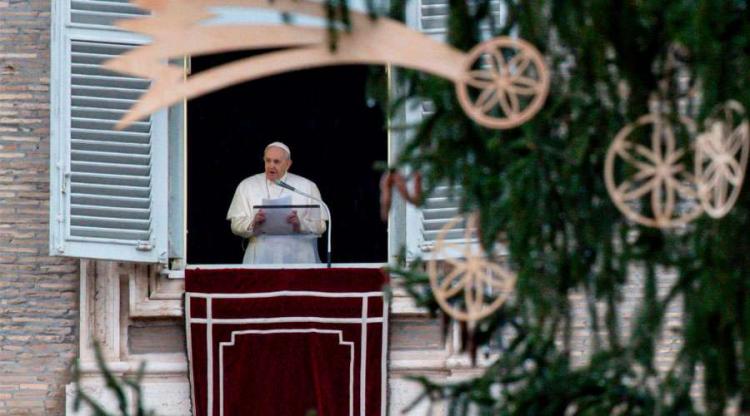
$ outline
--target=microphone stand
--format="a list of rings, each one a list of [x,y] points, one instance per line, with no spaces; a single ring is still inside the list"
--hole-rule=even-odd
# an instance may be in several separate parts
[[[331,239],[332,219],[331,214],[329,208],[325,202],[320,198],[311,195],[299,190],[283,181],[278,178],[275,182],[278,186],[282,187],[298,194],[319,202],[326,212],[328,218],[327,237],[327,267],[331,269]]]

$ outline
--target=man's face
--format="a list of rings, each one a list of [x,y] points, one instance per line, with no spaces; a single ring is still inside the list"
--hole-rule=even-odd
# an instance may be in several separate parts
[[[264,158],[265,174],[267,179],[270,181],[274,181],[280,179],[284,176],[291,165],[292,161],[287,158],[287,154],[283,149],[276,147],[270,147],[265,151]]]

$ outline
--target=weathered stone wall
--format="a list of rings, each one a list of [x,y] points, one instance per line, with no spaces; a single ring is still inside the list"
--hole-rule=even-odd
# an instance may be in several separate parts
[[[48,256],[49,144],[49,78],[50,0],[0,0],[0,415],[59,415],[64,413],[64,386],[69,381],[68,368],[77,351],[78,261]]]

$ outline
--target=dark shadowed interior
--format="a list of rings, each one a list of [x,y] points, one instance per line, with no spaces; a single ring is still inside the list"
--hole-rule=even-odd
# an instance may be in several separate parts
[[[262,155],[264,147],[272,141],[283,141],[291,148],[293,165],[290,171],[314,181],[331,210],[333,221],[333,263],[385,262],[387,258],[387,226],[379,218],[379,197],[378,182],[381,173],[373,168],[374,162],[387,160],[388,145],[383,112],[366,94],[367,66],[343,66],[293,72],[232,86],[188,102],[188,209],[187,260],[189,264],[226,264],[241,263],[243,255],[242,239],[232,234],[225,216],[236,187],[244,178],[263,171]],[[232,61],[248,54],[220,54],[193,58],[191,65],[194,73]],[[318,241],[321,260],[325,261],[325,236]]]

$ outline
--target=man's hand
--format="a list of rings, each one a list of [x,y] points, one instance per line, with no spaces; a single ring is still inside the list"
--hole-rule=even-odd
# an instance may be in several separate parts
[[[258,227],[264,223],[266,219],[265,214],[263,210],[259,210],[256,214],[254,218],[252,223],[252,227],[254,234],[258,234],[260,232],[259,231]]]
[[[299,233],[301,229],[300,224],[299,218],[298,218],[296,210],[292,210],[290,214],[288,215],[286,219],[288,223],[290,223],[293,227],[293,231]]]

